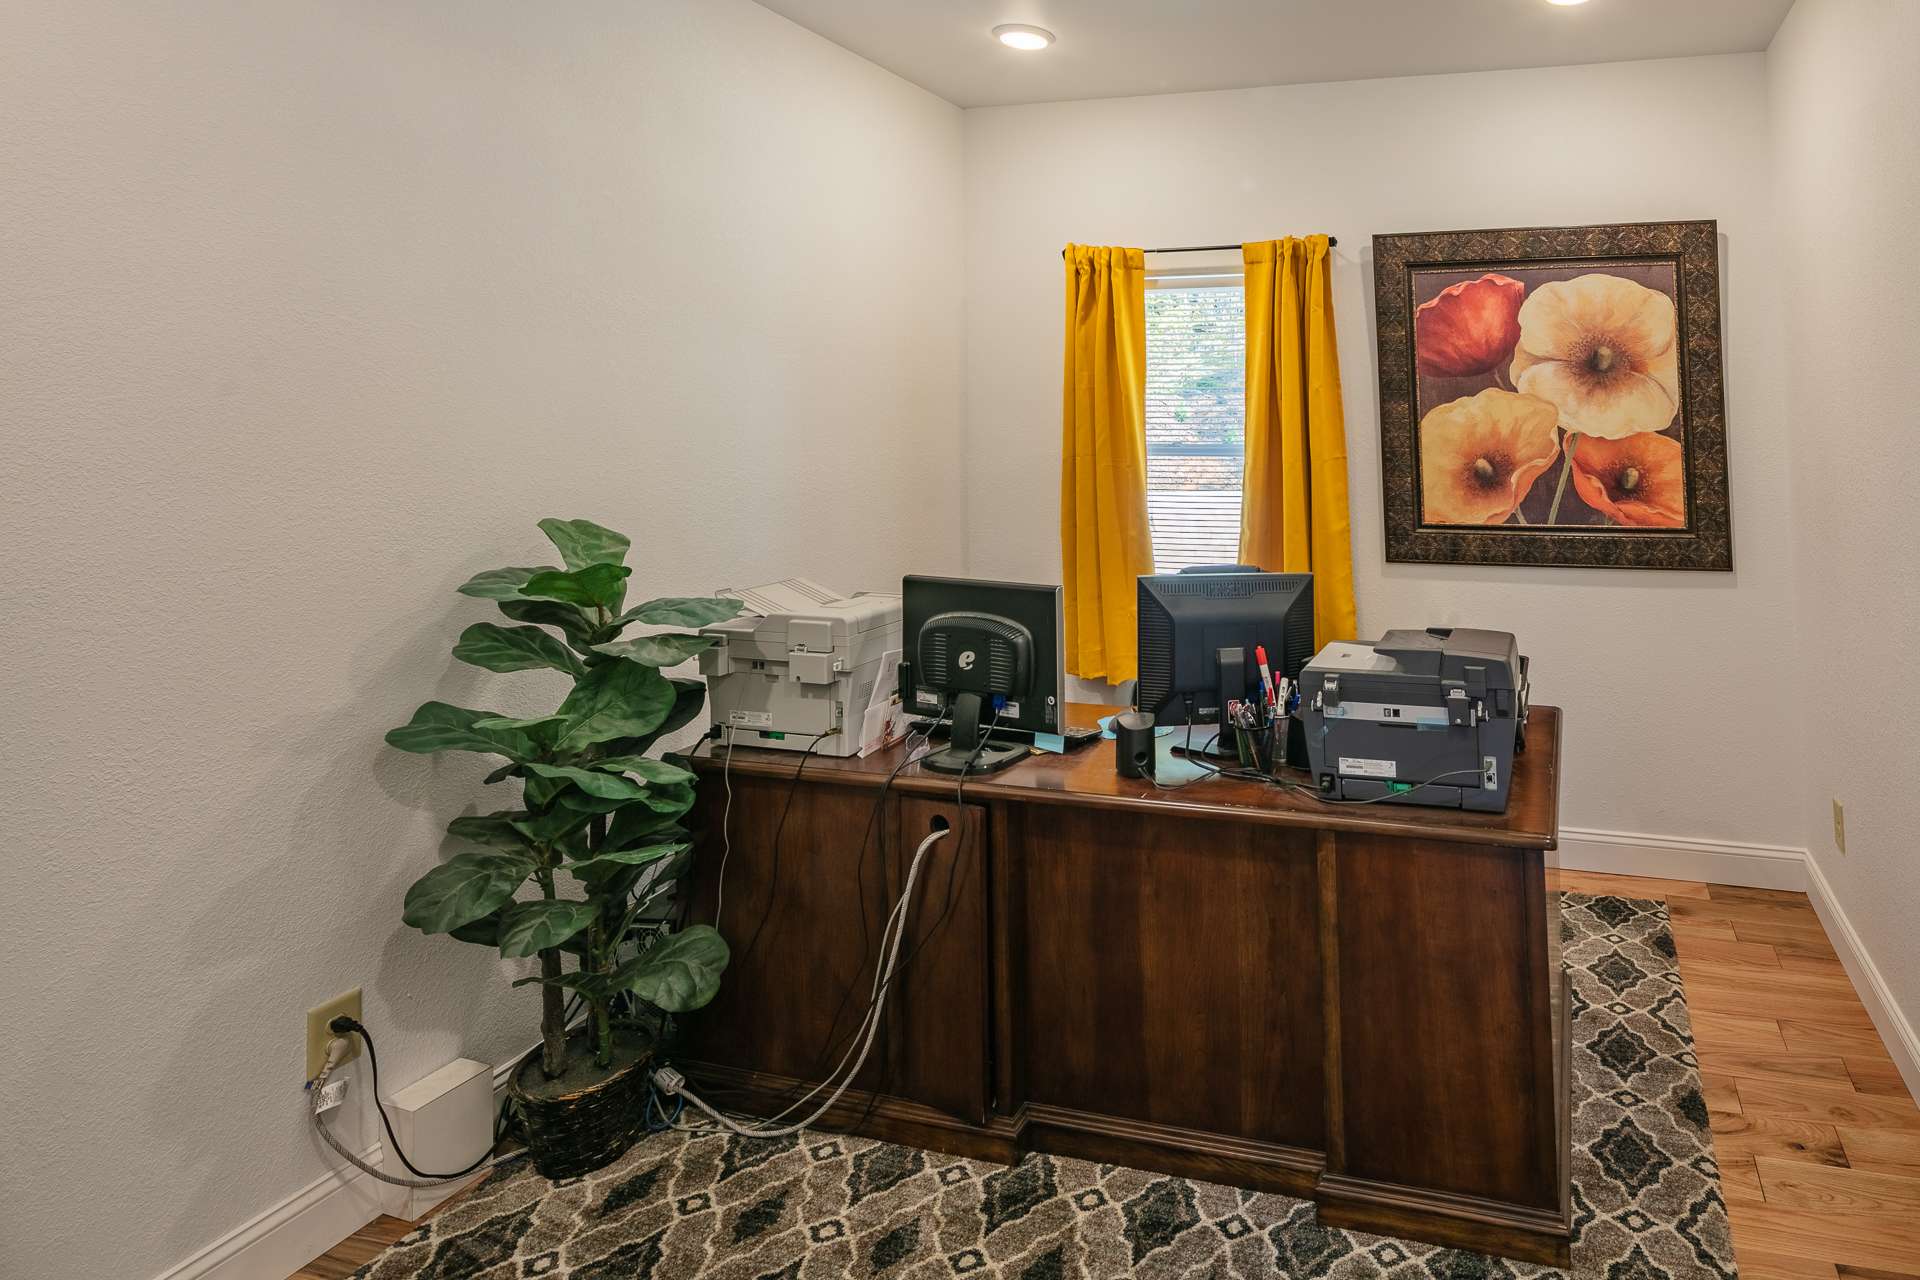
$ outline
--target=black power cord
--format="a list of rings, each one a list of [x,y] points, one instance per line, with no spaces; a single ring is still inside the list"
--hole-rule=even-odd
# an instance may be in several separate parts
[[[964,790],[969,772],[989,744],[993,730],[997,727],[1004,706],[1003,702],[995,706],[992,721],[961,769],[955,791],[955,815],[950,827],[957,839],[944,891],[942,908],[933,922],[914,944],[896,968],[893,976],[896,982],[911,963],[939,932],[952,912],[958,870],[962,859],[967,824],[964,803]],[[890,1054],[882,1064],[881,1077],[876,1088],[871,1091],[860,1117],[848,1131],[859,1134],[870,1121],[882,1097],[886,1095],[892,1083],[892,1058]],[[904,914],[898,928],[904,932],[907,927],[907,919]]]
[[[853,878],[854,896],[859,913],[861,932],[860,952],[867,952],[870,938],[863,886],[868,850],[877,843],[881,854],[883,875],[887,848],[886,825],[878,822],[884,812],[886,799],[895,780],[906,766],[922,758],[914,754],[917,734],[910,733],[906,738],[902,754],[881,785],[865,827]],[[816,1071],[824,1067],[833,1054],[839,1051],[861,1029],[858,1023],[836,1038],[835,1032],[859,982],[858,973],[844,989],[841,1000],[828,1024],[829,1041],[817,1059]],[[801,1084],[787,1091],[789,1095],[797,1093]]]
[[[330,1021],[329,1029],[337,1035],[357,1034],[366,1046],[371,1071],[373,1096],[375,1105],[392,1148],[404,1166],[417,1177],[432,1179],[454,1179],[476,1171],[491,1159],[501,1137],[500,1126],[496,1123],[494,1142],[477,1160],[462,1170],[449,1173],[428,1172],[415,1166],[401,1147],[380,1098],[378,1061],[373,1039],[361,1023],[349,1016],[341,1015]]]
[[[736,964],[752,953],[770,916],[777,895],[781,860],[781,838],[802,775],[819,742],[834,731],[830,730],[815,735],[808,743],[791,778],[785,800],[772,839],[772,860],[766,904],[746,945],[736,957]],[[729,764],[732,751],[729,747]]]
[[[909,734],[900,758],[883,781],[866,825],[855,872],[856,900],[860,908],[863,952],[866,946],[867,928],[864,896],[859,892],[869,847],[874,844],[875,824],[881,815],[891,786],[903,769],[925,757],[914,754],[916,734]],[[897,963],[894,975],[896,983],[952,912],[959,859],[956,853],[945,888],[942,909],[930,927],[909,948]],[[817,1060],[816,1072],[863,1029],[861,1021],[836,1035],[836,1030],[859,981],[858,976],[847,986],[829,1024],[828,1039]],[[963,806],[966,777],[986,746],[1002,712],[997,708],[986,733],[963,765],[956,787],[955,806]],[[891,1077],[891,1060],[882,1064],[879,1086],[871,1091],[863,1115],[845,1131],[858,1134],[869,1120]],[[780,1101],[788,1101],[808,1085],[806,1081],[799,1081],[784,1091]],[[958,807],[952,828],[964,839],[964,807]],[[886,825],[882,822],[877,833],[884,864],[886,848]],[[945,712],[929,726],[926,736],[930,738]],[[903,919],[899,926],[904,931],[907,923]]]

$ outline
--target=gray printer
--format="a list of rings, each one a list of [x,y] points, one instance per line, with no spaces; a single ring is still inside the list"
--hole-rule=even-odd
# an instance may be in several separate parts
[[[809,580],[794,578],[753,588],[724,590],[717,594],[740,599],[748,611],[741,616],[702,628],[700,634],[716,642],[699,656],[701,674],[707,679],[712,724],[726,732],[728,742],[842,758],[859,754],[866,712],[877,698],[884,701],[892,693],[901,644],[901,596],[891,593],[859,593],[847,597]]]
[[[1325,646],[1301,671],[1298,716],[1302,721],[1314,784],[1327,798],[1415,804],[1504,813],[1516,748],[1523,748],[1528,694],[1528,664],[1510,633],[1460,628],[1388,631],[1377,642],[1338,642]]]

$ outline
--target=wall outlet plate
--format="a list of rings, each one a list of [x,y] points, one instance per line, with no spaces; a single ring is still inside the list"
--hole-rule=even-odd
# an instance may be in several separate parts
[[[332,1019],[343,1014],[360,1021],[362,1012],[362,989],[357,987],[307,1011],[306,1020],[306,1080],[311,1080],[318,1074],[324,1064],[327,1045],[335,1035],[328,1026]],[[342,1060],[342,1065],[358,1057],[362,1048],[358,1036],[349,1036],[350,1049]]]
[[[1844,856],[1846,852],[1846,843],[1844,807],[1841,801],[1836,797],[1831,800],[1832,808],[1833,836],[1835,846],[1840,854]]]

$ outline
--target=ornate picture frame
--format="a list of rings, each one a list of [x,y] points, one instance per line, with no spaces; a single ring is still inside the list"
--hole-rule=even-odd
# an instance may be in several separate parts
[[[1716,222],[1698,221],[1375,235],[1374,254],[1386,559],[1401,562],[1730,571],[1732,567]]]

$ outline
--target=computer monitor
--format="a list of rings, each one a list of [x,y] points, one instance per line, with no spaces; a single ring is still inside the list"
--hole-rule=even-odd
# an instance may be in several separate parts
[[[991,772],[1017,762],[1032,750],[1026,743],[987,740],[989,730],[996,727],[1048,734],[1062,734],[1065,711],[1062,592],[1060,587],[912,575],[903,578],[903,656],[901,682],[903,702],[912,712],[950,721],[949,746],[921,761],[927,769],[955,773]]]
[[[1221,724],[1226,700],[1258,700],[1261,681],[1255,655],[1257,645],[1265,647],[1272,676],[1296,679],[1315,651],[1311,573],[1209,572],[1141,576],[1138,580],[1138,679],[1136,705],[1162,724]],[[1220,751],[1232,753],[1232,745],[1222,741]]]

